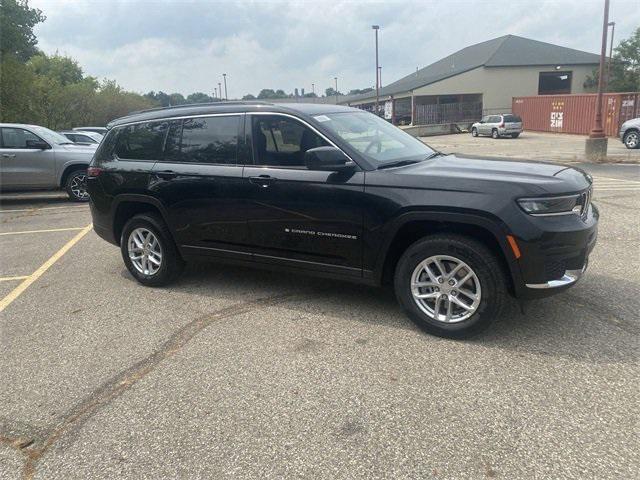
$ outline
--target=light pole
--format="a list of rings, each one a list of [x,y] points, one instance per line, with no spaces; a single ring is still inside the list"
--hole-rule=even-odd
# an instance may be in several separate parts
[[[607,148],[607,138],[604,132],[602,124],[602,111],[604,78],[605,76],[604,70],[607,42],[609,5],[609,0],[604,0],[604,12],[601,51],[599,69],[598,88],[594,118],[594,125],[586,141],[585,150],[586,155],[589,160],[599,161],[606,158]]]
[[[607,73],[606,82],[607,92],[608,90],[610,79],[610,74],[612,59],[612,53],[614,38],[615,26],[615,22],[609,22],[608,25],[612,27],[611,32],[610,48],[609,53],[609,57],[607,63]]]
[[[382,72],[382,66],[378,66],[378,71],[379,83],[379,87],[382,88],[382,80],[381,76]]]
[[[337,77],[334,77],[335,85],[335,97],[336,105],[338,102],[338,90]]]
[[[217,98],[217,87],[214,87],[214,99]]]
[[[227,74],[225,73],[223,73],[224,89],[225,96],[225,100],[228,101],[227,84],[226,78]]]
[[[221,82],[218,82],[218,87],[219,99],[223,101],[222,92]]]
[[[378,37],[379,25],[373,25],[372,28],[375,32],[375,48],[376,70],[376,101],[375,105],[376,115],[378,114],[379,110],[379,72],[378,41]]]
[[[315,85],[314,83],[310,84],[312,85],[312,92],[315,96]]]

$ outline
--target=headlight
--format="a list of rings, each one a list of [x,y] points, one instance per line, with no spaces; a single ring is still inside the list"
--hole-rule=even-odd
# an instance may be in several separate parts
[[[581,214],[585,203],[585,199],[584,194],[578,194],[574,195],[552,197],[530,198],[523,198],[518,200],[519,205],[526,213],[536,216],[550,216],[554,215]]]

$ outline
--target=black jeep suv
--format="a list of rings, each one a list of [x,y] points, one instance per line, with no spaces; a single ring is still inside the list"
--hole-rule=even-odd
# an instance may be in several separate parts
[[[88,170],[88,188],[95,232],[119,247],[128,270],[143,285],[156,286],[168,283],[180,273],[186,261],[210,259],[352,280],[374,285],[393,283],[399,304],[420,327],[439,336],[464,337],[484,329],[498,314],[508,293],[522,299],[539,298],[571,287],[586,269],[588,256],[596,242],[598,211],[591,203],[591,177],[580,170],[547,163],[478,159],[442,154],[372,114],[350,108],[331,105],[226,102],[221,104],[184,106],[144,111],[113,121]]]

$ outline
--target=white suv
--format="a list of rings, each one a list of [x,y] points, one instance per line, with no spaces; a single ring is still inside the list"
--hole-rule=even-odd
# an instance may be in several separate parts
[[[516,138],[521,134],[523,130],[522,119],[518,116],[510,114],[503,114],[499,115],[490,115],[483,117],[481,121],[473,124],[471,128],[472,136],[476,137],[480,135],[489,135],[495,139],[505,136]]]
[[[636,149],[640,148],[640,117],[628,120],[621,125],[619,135],[621,140],[625,145],[629,149]]]

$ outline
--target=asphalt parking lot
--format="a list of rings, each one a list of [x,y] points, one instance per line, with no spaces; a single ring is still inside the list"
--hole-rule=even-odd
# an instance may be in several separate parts
[[[88,206],[69,203],[63,194],[2,195],[0,204],[0,479],[172,478],[637,478],[640,464],[638,433],[638,360],[640,260],[640,167],[629,165],[594,165],[595,199],[601,213],[600,237],[586,276],[575,288],[560,296],[528,304],[524,316],[515,305],[487,333],[468,341],[445,340],[420,333],[399,310],[391,292],[333,281],[218,265],[191,265],[177,285],[161,289],[142,288],[126,271],[117,250],[91,232]]]
[[[471,155],[528,159],[569,163],[585,162],[585,136],[539,132],[533,132],[525,130],[518,139],[507,138],[493,139],[487,136],[473,137],[468,133],[422,137],[423,141],[434,148],[449,153],[463,153]],[[618,138],[609,138],[607,153],[609,161],[640,163],[640,149],[631,150],[626,148]]]

